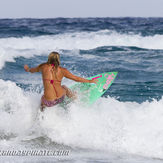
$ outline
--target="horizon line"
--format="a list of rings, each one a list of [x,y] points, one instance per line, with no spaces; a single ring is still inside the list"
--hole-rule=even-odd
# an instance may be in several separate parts
[[[109,16],[103,16],[105,17],[100,16],[96,16],[92,17],[94,16],[82,17],[63,17],[59,16],[57,17],[8,17],[0,18],[1,19],[55,19],[59,18],[72,19],[77,19],[82,18],[80,19],[91,18],[163,18],[163,17],[159,16],[111,16],[113,17]]]

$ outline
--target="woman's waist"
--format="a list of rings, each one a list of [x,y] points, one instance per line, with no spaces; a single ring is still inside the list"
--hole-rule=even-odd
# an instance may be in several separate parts
[[[50,93],[55,92],[62,92],[63,90],[62,86],[60,85],[54,85],[56,86],[50,85],[44,85],[44,92]]]
[[[49,91],[51,92],[47,91],[44,90],[44,96],[46,99],[47,100],[52,101],[56,99],[59,99],[60,98],[66,94],[65,91],[61,91],[57,93],[57,97],[54,91]]]
[[[41,97],[43,97],[48,101],[54,101],[59,99],[65,96],[65,94],[60,95],[62,96],[57,97],[53,97],[47,96],[45,94]]]

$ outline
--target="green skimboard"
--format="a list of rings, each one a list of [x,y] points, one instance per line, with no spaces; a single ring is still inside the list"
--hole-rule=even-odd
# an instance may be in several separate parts
[[[77,97],[78,97],[80,102],[81,102],[85,105],[89,106],[91,105],[105,93],[109,88],[112,84],[117,75],[117,72],[108,72],[100,74],[87,78],[88,79],[98,79],[98,80],[97,84],[91,83],[79,83],[75,84],[69,88],[71,89],[77,93]]]

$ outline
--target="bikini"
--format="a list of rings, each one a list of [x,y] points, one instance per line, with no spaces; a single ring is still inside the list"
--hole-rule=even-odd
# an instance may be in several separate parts
[[[63,102],[65,95],[64,95],[61,97],[52,101],[46,100],[44,96],[44,94],[41,99],[41,101],[45,106],[50,107],[51,107],[58,104]],[[51,82],[49,83],[52,84],[53,87],[56,95],[57,98],[58,96],[54,83],[54,81],[58,82],[62,82],[58,80],[43,79],[43,80]],[[53,68],[54,68],[54,64],[51,64]]]

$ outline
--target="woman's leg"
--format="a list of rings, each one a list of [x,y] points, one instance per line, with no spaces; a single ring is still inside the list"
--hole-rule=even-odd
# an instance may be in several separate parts
[[[41,103],[40,107],[40,111],[43,112],[45,107],[45,105]]]
[[[43,101],[43,95],[41,99],[40,111],[43,112],[45,107],[46,107]]]
[[[64,85],[61,86],[65,89],[66,93],[66,96],[69,98],[76,99],[77,97],[75,92],[74,92],[66,86]]]

